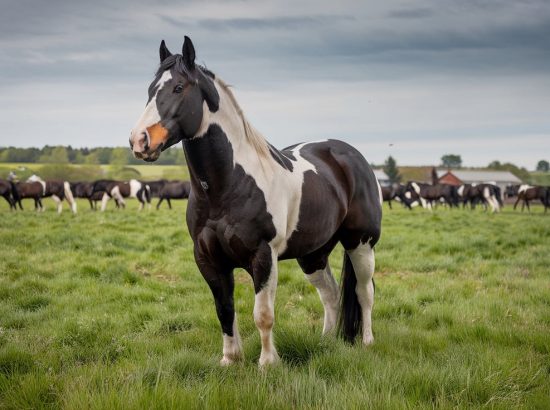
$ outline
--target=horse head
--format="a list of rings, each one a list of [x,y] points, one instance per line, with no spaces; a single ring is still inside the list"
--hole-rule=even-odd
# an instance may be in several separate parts
[[[195,63],[195,50],[190,38],[186,36],[182,49],[182,54],[172,54],[166,46],[164,40],[160,43],[160,64],[154,79],[148,89],[148,100],[144,111],[131,132],[130,145],[135,157],[150,162],[157,160],[161,152],[182,140],[193,138],[199,130],[203,119],[204,109],[213,112],[218,111],[219,97],[214,84],[214,75],[204,68]]]

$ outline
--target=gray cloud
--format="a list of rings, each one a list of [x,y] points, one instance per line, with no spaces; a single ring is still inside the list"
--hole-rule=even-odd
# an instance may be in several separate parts
[[[387,5],[372,1],[346,1],[339,3],[272,1],[249,2],[237,1],[117,1],[99,0],[94,2],[54,0],[22,0],[5,5],[0,16],[0,87],[0,123],[4,135],[18,134],[20,145],[40,145],[47,142],[35,135],[48,134],[48,143],[73,143],[79,123],[86,122],[77,139],[81,145],[124,145],[127,131],[143,107],[146,87],[157,65],[159,40],[166,39],[171,51],[179,51],[185,33],[193,38],[200,61],[242,91],[243,104],[268,134],[322,137],[324,132],[363,144],[365,138],[412,139],[429,142],[429,135],[448,135],[453,141],[484,133],[488,142],[502,135],[549,135],[550,122],[544,114],[532,115],[537,106],[550,106],[550,85],[545,79],[550,69],[550,4],[542,0],[514,1],[494,0],[484,1],[420,0],[412,8],[409,1],[400,1]],[[278,119],[290,105],[296,111],[289,114],[296,127],[284,129]],[[456,114],[443,123],[437,117],[451,114],[439,112],[440,106],[451,106]],[[337,109],[317,101],[325,97],[338,102]],[[502,112],[501,99],[517,99]],[[339,135],[334,123],[346,124],[344,135]],[[106,112],[100,108],[107,98],[111,108]],[[364,122],[371,114],[378,126]],[[315,95],[315,100],[303,99],[302,93]],[[468,131],[460,125],[467,118]],[[540,143],[550,151],[547,140]],[[510,115],[518,121],[511,126]],[[281,144],[293,142],[282,137]],[[14,140],[1,140],[2,146]],[[475,99],[483,104],[473,107]],[[40,120],[27,122],[29,116]],[[441,92],[441,83],[449,87]],[[490,127],[483,121],[490,117]],[[322,94],[329,87],[330,95]]]

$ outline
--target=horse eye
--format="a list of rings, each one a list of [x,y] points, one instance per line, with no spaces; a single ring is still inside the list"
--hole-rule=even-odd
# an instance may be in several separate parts
[[[173,93],[180,93],[182,92],[184,88],[182,84],[177,84],[179,85],[176,85],[173,91],[175,92]]]

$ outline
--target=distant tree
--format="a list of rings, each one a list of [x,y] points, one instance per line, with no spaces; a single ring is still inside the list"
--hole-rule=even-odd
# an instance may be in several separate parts
[[[503,166],[502,165],[499,160],[493,160],[488,166],[488,168],[493,169],[499,169]]]
[[[110,163],[114,165],[127,165],[129,161],[128,157],[131,151],[127,148],[117,147],[119,148],[113,148],[110,157]]]
[[[99,152],[97,150],[93,150],[95,151],[91,151],[88,155],[85,156],[85,163],[88,164],[100,164],[99,156]]]
[[[42,163],[54,163],[59,164],[68,163],[69,160],[66,148],[63,146],[58,146],[54,147],[51,147],[51,149],[43,153],[39,160]]]
[[[507,171],[511,172],[513,174],[517,177],[524,182],[529,182],[531,178],[530,173],[524,167],[520,168],[514,164],[510,163],[501,163],[498,161],[492,161],[488,166],[488,168],[496,170]]]
[[[441,165],[446,168],[460,168],[462,165],[462,160],[460,155],[452,154],[446,154],[441,157]]]
[[[392,184],[400,181],[401,180],[401,176],[399,173],[395,159],[391,156],[389,156],[385,162],[384,166],[383,167],[383,171],[388,175],[389,179]]]
[[[548,161],[544,160],[540,160],[537,164],[536,170],[542,172],[549,172],[550,168],[550,164]]]

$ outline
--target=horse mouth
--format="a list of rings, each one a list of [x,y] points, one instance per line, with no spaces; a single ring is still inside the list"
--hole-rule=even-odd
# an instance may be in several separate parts
[[[140,152],[133,152],[135,158],[141,159],[147,162],[155,162],[160,156],[162,149],[163,144],[160,144],[156,149],[152,151]]]

